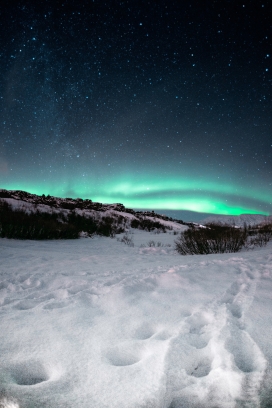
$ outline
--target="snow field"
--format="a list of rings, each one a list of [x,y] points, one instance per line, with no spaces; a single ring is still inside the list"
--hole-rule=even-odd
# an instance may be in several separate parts
[[[182,407],[263,407],[270,390],[266,378],[271,378],[272,354],[270,340],[272,333],[271,305],[272,297],[272,265],[271,244],[259,250],[234,254],[182,257],[174,252],[173,243],[176,236],[172,234],[153,234],[135,230],[133,236],[134,248],[113,239],[101,237],[67,241],[32,241],[0,240],[0,308],[1,320],[0,343],[1,354],[0,369],[0,407],[25,408],[119,407],[173,408]],[[150,240],[159,241],[163,246],[145,246]]]

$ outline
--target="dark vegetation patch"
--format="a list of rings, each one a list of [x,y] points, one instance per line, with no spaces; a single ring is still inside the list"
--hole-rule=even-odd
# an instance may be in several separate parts
[[[172,229],[162,224],[161,221],[174,221],[180,224],[187,224],[180,220],[175,220],[162,214],[157,214],[153,211],[136,211],[126,208],[122,203],[110,204],[104,204],[87,199],[75,198],[61,198],[43,194],[40,196],[23,191],[0,190],[0,237],[24,239],[70,239],[79,238],[81,231],[90,236],[95,234],[112,237],[125,231],[127,227],[137,228],[148,231],[166,232],[166,229]],[[7,199],[13,199],[20,203],[20,207],[15,209],[8,203]],[[134,219],[130,221],[126,214],[134,215]],[[104,213],[107,211],[112,212],[109,216]],[[117,214],[116,212],[122,213],[125,215]]]
[[[175,221],[176,223],[188,225],[190,224],[185,222],[181,220],[177,220],[162,214],[158,214],[153,211],[136,211],[132,209],[126,208],[123,204],[119,203],[111,204],[104,204],[87,199],[75,198],[77,199],[69,198],[63,198],[55,197],[48,195],[44,195],[44,194],[40,196],[23,191],[19,190],[10,190],[0,189],[0,198],[11,198],[16,200],[20,200],[25,202],[30,203],[37,207],[39,205],[47,205],[47,206],[59,209],[76,210],[74,209],[89,210],[93,210],[99,212],[104,212],[110,210],[114,210],[116,211],[134,215],[137,218],[144,218],[148,217],[155,218],[160,220],[169,221]]]
[[[272,224],[261,225],[253,228],[250,228],[245,225],[243,228],[238,228],[234,226],[210,223],[206,225],[206,228],[191,227],[187,230],[181,233],[179,237],[175,242],[177,252],[182,255],[208,254],[219,253],[226,253],[239,252],[242,248],[249,249],[253,249],[257,246],[265,246],[272,236]]]
[[[133,219],[131,222],[131,227],[134,228],[145,230],[151,232],[149,231],[159,230],[163,232],[166,232],[166,229],[170,229],[168,226],[168,228],[164,225],[162,224],[158,221],[154,221],[148,218],[142,217],[137,218],[139,219]]]
[[[90,236],[96,234],[111,237],[118,233],[124,232],[124,221],[118,217],[102,217],[98,219],[88,216],[81,215],[73,211],[67,213],[59,212],[46,212],[36,211],[30,212],[25,209],[13,209],[6,201],[0,201],[0,237],[19,239],[30,239],[34,240],[49,239],[74,239],[79,237],[82,230]]]

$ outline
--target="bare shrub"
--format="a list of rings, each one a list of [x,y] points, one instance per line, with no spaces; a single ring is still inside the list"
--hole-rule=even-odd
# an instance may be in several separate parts
[[[269,238],[262,234],[259,233],[249,239],[247,247],[250,249],[250,248],[255,249],[253,248],[257,246],[260,247],[267,246],[265,245],[269,242]]]
[[[214,224],[210,224],[205,228],[190,228],[182,233],[178,239],[175,242],[177,252],[183,255],[207,254],[218,253],[225,253],[238,252],[245,246],[247,239],[247,233],[245,229],[241,229],[230,226]]]
[[[248,236],[249,234],[248,240],[246,245],[246,249],[253,249],[256,247],[261,247],[266,246],[269,241],[271,240],[272,236],[272,224],[260,224],[262,225],[252,227],[248,229]]]
[[[127,245],[131,247],[134,247],[133,238],[131,234],[126,233],[121,239],[121,243],[122,242]]]
[[[161,242],[160,241],[156,242],[154,240],[150,240],[146,245],[142,244],[141,247],[159,247],[157,248],[162,247],[171,247],[171,244],[164,244]]]

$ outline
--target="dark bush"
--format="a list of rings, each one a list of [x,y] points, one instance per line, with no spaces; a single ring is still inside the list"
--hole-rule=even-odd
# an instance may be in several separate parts
[[[268,238],[272,238],[272,224],[265,224],[259,227],[259,233],[266,235]]]
[[[86,217],[82,215],[77,214],[75,211],[71,211],[71,213],[67,216],[67,220],[68,224],[72,225],[77,229],[78,233],[82,231],[86,232],[90,235],[96,233],[97,229],[97,221],[90,217]]]
[[[27,239],[71,239],[78,238],[79,232],[74,225],[59,222],[57,219],[58,215],[57,214],[39,213],[28,213],[22,210],[13,210],[9,204],[5,202],[0,202],[0,236],[8,238]]]
[[[131,227],[137,229],[139,228],[141,224],[139,220],[137,219],[133,219],[131,222]]]
[[[74,225],[79,232],[83,231],[91,235],[95,234],[104,236],[113,237],[117,234],[124,232],[124,228],[122,224],[123,216],[121,221],[120,217],[116,218],[108,216],[103,217],[97,220],[91,217],[85,217],[87,216],[77,214],[74,210],[68,216],[68,223]]]
[[[89,235],[95,234],[114,237],[116,234],[124,232],[124,217],[110,217],[108,216],[97,219],[82,214],[78,214],[75,210],[68,212],[41,212],[37,211],[29,213],[27,207],[15,210],[5,201],[0,201],[0,237],[23,239],[73,239],[79,237],[80,232],[85,232]]]
[[[111,236],[112,238],[115,234],[115,226],[114,219],[111,217],[104,217],[100,222],[97,229],[97,234],[110,237]]]
[[[133,219],[131,222],[131,226],[132,228],[136,228],[146,230],[150,232],[156,229],[166,232],[166,227],[162,224],[160,222],[151,220],[148,218],[140,218],[138,219]]]
[[[209,224],[206,228],[190,228],[181,234],[178,240],[175,241],[177,252],[183,255],[205,254],[238,252],[244,247],[247,241],[247,233],[245,229],[236,228],[231,226],[226,226],[213,224]]]

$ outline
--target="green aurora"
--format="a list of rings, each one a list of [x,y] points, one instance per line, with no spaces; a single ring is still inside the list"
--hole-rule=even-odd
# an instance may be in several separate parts
[[[266,192],[262,192],[249,188],[217,182],[192,180],[182,180],[175,178],[168,178],[164,180],[156,178],[141,178],[126,177],[114,179],[107,183],[92,182],[78,183],[64,180],[57,183],[59,184],[44,182],[44,184],[35,182],[25,183],[12,183],[1,186],[10,190],[23,190],[37,195],[48,194],[61,197],[66,197],[90,199],[95,202],[110,203],[121,203],[130,208],[138,209],[161,210],[185,210],[190,211],[229,215],[250,214],[258,214],[269,215],[268,206],[271,206],[271,197]]]
[[[39,195],[90,199],[95,202],[124,204],[127,208],[177,214],[181,218],[200,219],[205,214],[237,215],[242,214],[272,214],[272,109],[270,93],[272,76],[271,25],[269,2],[249,2],[245,5],[228,1],[224,7],[219,0],[193,7],[191,2],[140,2],[134,1],[110,2],[104,1],[70,2],[33,1],[29,2],[5,2],[8,6],[2,8],[1,63],[0,134],[0,188],[25,191]]]

